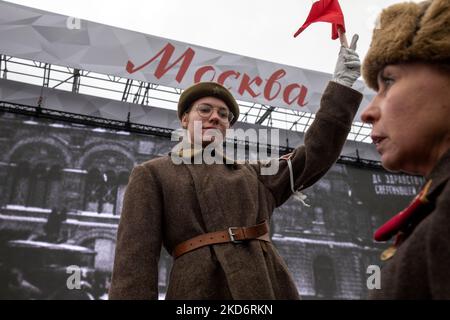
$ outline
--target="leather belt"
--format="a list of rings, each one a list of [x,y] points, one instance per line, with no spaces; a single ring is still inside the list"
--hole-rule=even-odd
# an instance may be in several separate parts
[[[258,240],[270,242],[269,231],[269,224],[265,221],[261,223],[250,227],[230,227],[226,230],[208,233],[203,234],[192,238],[177,245],[172,254],[174,258],[176,258],[186,253],[199,248],[210,245],[230,242],[235,243],[240,243],[247,240]]]

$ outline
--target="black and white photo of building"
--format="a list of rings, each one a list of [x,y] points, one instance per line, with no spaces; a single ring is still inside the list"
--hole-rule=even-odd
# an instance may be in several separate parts
[[[0,118],[1,126],[0,192],[1,196],[0,229],[0,250],[6,250],[11,241],[49,242],[89,249],[95,253],[88,280],[98,287],[92,289],[98,299],[106,294],[113,264],[117,227],[120,217],[122,199],[132,167],[137,164],[168,153],[175,144],[167,138],[47,120],[3,111]],[[367,267],[380,262],[378,257],[384,245],[377,244],[372,239],[373,231],[393,214],[401,210],[418,190],[423,181],[416,177],[390,174],[379,168],[367,168],[339,162],[319,182],[305,191],[307,207],[293,197],[274,212],[271,229],[272,240],[294,275],[299,291],[304,299],[360,299],[366,296]],[[161,298],[164,294],[171,265],[171,257],[164,251],[160,263],[159,279]],[[26,265],[22,271],[24,279],[36,277],[32,270],[35,261],[18,261],[18,265]],[[9,266],[8,255],[1,255],[0,266],[4,269]],[[55,294],[41,289],[43,294]],[[60,285],[65,287],[65,276]]]

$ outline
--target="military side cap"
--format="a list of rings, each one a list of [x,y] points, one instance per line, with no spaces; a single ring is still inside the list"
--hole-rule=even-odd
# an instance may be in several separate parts
[[[212,97],[217,98],[223,101],[227,106],[232,114],[233,112],[234,117],[230,125],[233,125],[237,120],[239,116],[239,106],[235,99],[229,90],[223,86],[216,82],[200,82],[189,87],[182,93],[178,102],[178,116],[180,120],[185,112],[189,109],[196,100],[206,97]]]
[[[377,76],[380,71],[387,65],[401,63],[417,62],[450,64],[450,0],[429,0],[418,3],[408,2],[393,5],[383,10],[379,18],[379,23],[374,30],[371,44],[362,67],[362,73],[365,81],[370,88],[378,90]]]

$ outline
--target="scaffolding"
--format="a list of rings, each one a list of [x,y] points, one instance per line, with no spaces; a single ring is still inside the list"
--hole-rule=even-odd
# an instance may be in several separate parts
[[[176,110],[179,97],[182,92],[181,89],[115,76],[96,73],[90,71],[67,67],[59,66],[37,61],[23,59],[1,54],[0,59],[0,78],[41,86],[42,88],[49,88],[67,91],[75,93],[90,95],[129,103],[138,104],[144,107]],[[238,101],[240,106],[241,114],[238,121],[270,127],[299,132],[306,132],[316,115],[312,113],[242,101]],[[355,121],[348,136],[348,140],[366,143],[371,143],[370,135],[371,125]],[[38,107],[45,107],[40,105],[43,99],[39,99]]]

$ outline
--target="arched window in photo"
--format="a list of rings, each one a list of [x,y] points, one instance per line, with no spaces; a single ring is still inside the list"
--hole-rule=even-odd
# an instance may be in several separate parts
[[[86,178],[85,191],[84,210],[88,211],[100,213],[101,211],[100,204],[104,195],[103,177],[99,170],[94,168],[94,169],[89,170]]]
[[[329,256],[321,255],[315,258],[313,262],[314,281],[316,294],[316,297],[322,299],[331,299],[335,298],[336,292],[336,281],[334,265],[332,260]]]
[[[104,214],[120,215],[124,193],[128,182],[129,173],[133,166],[133,162],[123,154],[112,150],[105,150],[92,153],[83,161],[83,168],[88,171],[85,182],[85,191],[84,210]]]
[[[117,197],[117,187],[118,189],[117,177],[113,171],[108,171],[102,174],[104,186],[104,194],[101,200],[101,213],[115,214],[115,209]]]
[[[31,172],[29,186],[29,191],[28,195],[27,206],[44,208],[46,204],[46,201],[48,189],[48,174],[49,168],[44,164],[40,163],[35,166]]]
[[[9,204],[20,205],[29,207],[50,208],[61,205],[63,201],[61,183],[62,185],[62,171],[66,164],[63,152],[48,142],[35,141],[33,142],[25,143],[16,148],[10,159],[11,163],[17,165],[11,170],[10,177],[11,192],[9,198]]]
[[[127,183],[128,185],[129,172],[122,171],[118,176],[118,181],[117,179],[118,184],[117,191],[117,196],[115,212],[116,215],[120,215],[122,210],[123,204],[123,199],[126,189]]]
[[[105,214],[110,214],[119,215],[121,210],[123,194],[125,190],[128,178],[125,173],[117,175],[111,170],[102,173],[97,169],[91,169],[88,173],[85,190],[85,204],[84,206],[86,211],[95,212]]]
[[[10,175],[11,183],[11,190],[9,198],[9,204],[21,205],[25,206],[26,204],[29,186],[30,168],[29,164],[26,162],[21,162],[15,167],[11,170],[11,177]]]
[[[47,208],[52,208],[60,205],[60,200],[63,196],[62,191],[62,174],[63,168],[59,165],[53,165],[48,172],[47,181],[47,196],[45,202]]]

